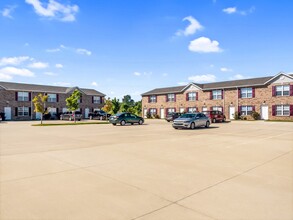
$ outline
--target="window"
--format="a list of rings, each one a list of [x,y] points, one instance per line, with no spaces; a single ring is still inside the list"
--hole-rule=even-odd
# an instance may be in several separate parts
[[[218,99],[222,99],[222,90],[213,90],[212,93],[212,99],[217,100]]]
[[[253,107],[251,106],[241,106],[240,112],[241,110],[241,115],[251,115],[253,110]]]
[[[98,104],[102,103],[101,102],[101,97],[99,96],[93,96],[93,103]]]
[[[252,95],[253,92],[253,89],[251,88],[241,88],[241,98],[252,98],[253,97],[253,93]]]
[[[195,113],[197,111],[196,107],[190,107],[187,109],[189,113]]]
[[[167,102],[175,102],[175,94],[168,94],[167,97]]]
[[[27,107],[18,107],[17,112],[18,110],[18,116],[28,116],[29,114],[29,108]]]
[[[213,106],[212,109],[214,111],[221,111],[222,112],[223,111],[223,107],[219,106]]]
[[[195,92],[191,92],[189,93],[188,94],[188,99],[186,100],[191,101],[195,101],[196,99],[197,93]]]
[[[157,98],[156,95],[151,95],[149,98],[149,102],[152,103],[156,103],[157,102]]]
[[[290,105],[277,105],[276,108],[276,116],[289,116],[290,114]]]
[[[157,114],[157,109],[156,108],[153,108],[149,109],[150,116],[151,114],[152,116]]]
[[[46,101],[51,102],[57,102],[57,95],[55,94],[47,94],[48,96],[48,100]]]
[[[276,96],[289,96],[290,90],[290,89],[289,85],[282,85],[280,86],[276,86]]]
[[[167,111],[167,113],[170,113],[175,112],[175,108],[168,108]]]
[[[18,95],[17,100],[20,101],[29,101],[29,93],[27,92],[18,92]]]

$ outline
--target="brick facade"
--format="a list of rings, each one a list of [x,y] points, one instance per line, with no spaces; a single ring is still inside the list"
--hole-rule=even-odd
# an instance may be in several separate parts
[[[188,111],[188,107],[196,107],[200,113],[204,108],[208,110],[216,106],[222,107],[227,119],[234,119],[230,114],[234,107],[235,112],[241,111],[241,106],[252,106],[253,110],[261,114],[266,115],[264,111],[267,109],[268,117],[265,119],[274,120],[293,120],[293,78],[291,75],[281,74],[276,75],[278,76],[272,77],[272,81],[260,85],[231,86],[218,87],[214,89],[205,89],[205,85],[201,85],[203,89],[195,84],[191,83],[185,87],[179,88],[173,87],[168,90],[168,88],[155,89],[142,95],[142,105],[144,118],[151,107],[157,109],[157,114],[162,118],[164,118],[169,108],[175,108],[177,113],[183,109],[185,113]],[[277,96],[273,95],[273,88],[280,85],[285,85],[290,88],[289,95],[283,96]],[[276,105],[284,105],[289,106],[289,110],[290,112],[288,116],[276,116]],[[243,98],[239,97],[239,90],[242,88],[252,88],[253,92],[253,97],[249,98]],[[214,90],[222,90],[223,99],[211,100],[211,92]],[[190,92],[195,92],[199,95],[196,101],[187,101],[186,94]],[[173,102],[166,102],[166,98],[167,94],[176,94],[176,100]],[[149,102],[151,95],[156,95],[157,100],[154,104]],[[157,91],[166,91],[162,94],[155,94]],[[221,85],[220,81],[217,86]],[[233,85],[233,81],[230,82]]]
[[[34,111],[34,106],[32,102],[32,99],[39,94],[44,94],[48,93],[52,94],[56,94],[56,102],[47,102],[46,105],[47,108],[56,108],[56,113],[62,113],[63,109],[67,108],[65,99],[70,96],[72,91],[70,92],[57,92],[51,91],[45,92],[46,87],[40,91],[36,91],[30,92],[32,91],[27,90],[27,85],[24,86],[24,89],[21,89],[21,84],[18,84],[19,90],[12,90],[1,87],[1,81],[0,84],[0,112],[5,112],[5,108],[8,107],[11,109],[11,120],[32,120],[36,119],[36,114]],[[94,90],[90,90],[89,94],[86,94],[85,89],[81,89],[82,97],[81,102],[79,105],[84,119],[85,117],[85,109],[91,112],[95,109],[101,109],[104,105],[104,99],[105,95],[101,93]],[[18,92],[29,92],[29,101],[22,101],[18,100],[17,96]],[[29,115],[23,116],[19,116],[17,110],[18,107],[25,107],[29,108]],[[93,103],[93,99],[94,95],[100,97],[100,103]],[[32,87],[34,85],[29,85]]]

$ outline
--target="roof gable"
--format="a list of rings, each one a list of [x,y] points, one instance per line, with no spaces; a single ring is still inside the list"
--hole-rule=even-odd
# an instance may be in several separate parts
[[[182,92],[187,91],[195,91],[202,90],[202,88],[198,85],[194,83],[189,83],[189,84],[185,86],[182,90]]]
[[[287,74],[283,72],[280,72],[280,73],[270,79],[266,82],[264,83],[267,84],[280,83],[280,84],[293,82],[293,76]]]

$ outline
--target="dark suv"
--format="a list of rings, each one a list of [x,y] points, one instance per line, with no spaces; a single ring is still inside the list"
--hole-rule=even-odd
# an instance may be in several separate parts
[[[223,113],[223,112],[215,110],[211,111],[207,111],[203,112],[206,116],[210,117],[210,118],[212,122],[212,123],[221,122],[225,122],[226,120],[226,118],[224,114]]]
[[[97,110],[93,112],[88,113],[90,114],[88,115],[90,120],[94,119],[98,119],[103,120],[107,119],[112,115],[105,112],[102,110]]]
[[[173,112],[172,113],[168,113],[165,119],[169,122],[172,121],[177,118],[181,116],[181,113]]]

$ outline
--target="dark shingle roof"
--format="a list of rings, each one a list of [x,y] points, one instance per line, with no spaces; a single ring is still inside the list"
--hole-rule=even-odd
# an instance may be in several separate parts
[[[191,83],[190,84],[193,84],[199,87],[203,90],[221,89],[230,88],[242,87],[251,86],[258,86],[265,85],[268,81],[281,74],[286,74],[281,72],[275,76],[271,76],[255,78],[247,79],[235,80],[210,83],[203,84]],[[162,94],[175,93],[179,93],[183,92],[183,89],[187,87],[189,84],[188,85],[182,86],[170,87],[153,89],[153,90],[143,93],[142,96],[151,95]],[[293,77],[293,74],[289,74],[289,76]]]
[[[71,91],[71,87],[67,87],[55,86],[43,85],[27,84],[23,83],[5,82],[0,82],[0,86],[7,90],[21,91],[38,92],[45,92],[50,93],[48,92],[57,93],[68,93],[68,91]],[[78,88],[79,90],[87,95],[95,95],[100,96],[104,96],[106,95],[102,93],[93,89],[80,88],[76,87],[72,87],[73,88]]]

